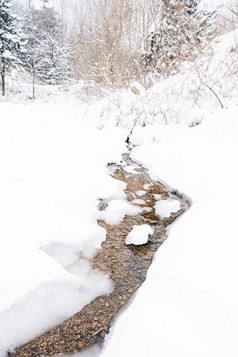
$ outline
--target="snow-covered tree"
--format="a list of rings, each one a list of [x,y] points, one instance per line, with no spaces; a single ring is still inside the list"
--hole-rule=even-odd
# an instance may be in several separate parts
[[[164,75],[174,73],[179,69],[181,62],[192,59],[202,42],[210,35],[208,29],[210,24],[209,21],[212,17],[214,13],[208,13],[199,11],[199,6],[200,0],[162,0],[162,4],[160,18],[156,30],[151,33],[147,39],[147,50],[143,59],[146,67],[150,69],[153,68],[159,73]]]
[[[22,40],[19,35],[17,28],[17,18],[12,14],[11,7],[11,0],[0,0],[0,67],[1,83],[1,87],[2,95],[5,96],[6,82],[5,78],[7,70],[13,66],[19,64],[19,58],[21,55],[21,44]]]
[[[25,68],[32,74],[33,94],[33,99],[35,96],[35,81],[45,84],[58,84],[69,77],[70,73],[70,68],[69,61],[71,52],[70,47],[63,41],[62,26],[53,9],[45,7],[41,10],[31,10],[25,20],[25,24],[24,28],[28,41],[25,59]]]

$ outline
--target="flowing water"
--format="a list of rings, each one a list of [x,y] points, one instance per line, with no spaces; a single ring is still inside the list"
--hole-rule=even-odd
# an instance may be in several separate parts
[[[176,192],[171,192],[158,182],[151,180],[146,169],[133,163],[128,155],[124,155],[124,159],[131,170],[124,170],[122,166],[110,165],[111,175],[116,179],[123,181],[127,184],[125,191],[128,201],[135,203],[144,208],[143,212],[135,216],[125,216],[120,225],[112,226],[101,220],[97,221],[99,225],[106,229],[107,233],[106,239],[97,254],[92,261],[93,268],[98,269],[109,274],[115,286],[114,291],[108,295],[98,297],[73,316],[37,338],[18,348],[8,356],[23,357],[50,356],[84,350],[95,344],[101,343],[110,330],[111,325],[119,310],[125,307],[131,297],[146,279],[146,275],[155,253],[160,246],[167,238],[166,227],[170,224],[189,207],[189,202]],[[153,233],[146,244],[140,245],[125,245],[125,238],[135,225],[142,224],[153,226]],[[179,200],[182,208],[177,212],[171,214],[169,218],[161,219],[155,212],[156,201],[169,198]],[[107,206],[107,202],[101,201],[99,209],[104,210]]]

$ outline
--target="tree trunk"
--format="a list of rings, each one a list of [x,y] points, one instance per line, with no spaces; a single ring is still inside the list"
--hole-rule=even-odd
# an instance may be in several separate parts
[[[35,68],[33,68],[32,81],[32,98],[35,99]]]
[[[3,58],[2,60],[2,64],[1,79],[1,84],[2,96],[5,96],[5,91],[6,85],[5,80],[6,66]]]

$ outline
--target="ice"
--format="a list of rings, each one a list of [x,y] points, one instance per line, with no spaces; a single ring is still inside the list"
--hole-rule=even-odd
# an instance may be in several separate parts
[[[125,240],[125,243],[128,244],[140,245],[144,244],[148,242],[149,236],[153,234],[153,228],[148,225],[144,224],[139,226],[134,226],[132,230],[127,236]]]
[[[155,213],[161,217],[162,219],[168,217],[170,217],[171,213],[175,213],[179,211],[181,207],[180,201],[171,199],[165,199],[167,200],[162,200],[158,201],[155,205]]]
[[[123,219],[125,215],[135,216],[143,211],[143,209],[128,202],[128,201],[124,200],[116,199],[118,200],[113,200],[109,202],[107,207],[105,211],[102,211],[98,212],[98,216],[97,214],[98,219],[104,220],[107,224],[112,225],[116,225],[120,224]]]

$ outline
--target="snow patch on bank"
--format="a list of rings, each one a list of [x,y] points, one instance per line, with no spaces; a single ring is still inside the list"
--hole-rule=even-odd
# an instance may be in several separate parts
[[[166,200],[162,200],[156,203],[155,206],[155,213],[161,217],[162,219],[168,217],[170,217],[171,213],[175,213],[179,211],[181,207],[181,205],[179,201],[178,200],[168,199]]]

